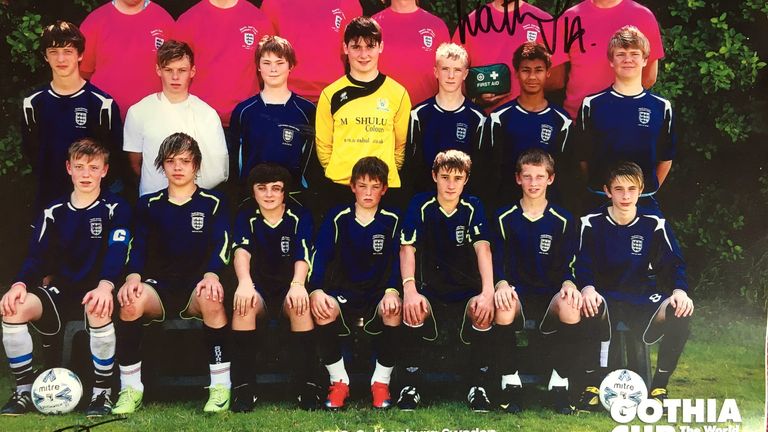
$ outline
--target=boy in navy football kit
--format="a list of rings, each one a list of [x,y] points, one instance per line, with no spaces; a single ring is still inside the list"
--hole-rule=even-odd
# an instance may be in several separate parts
[[[462,92],[463,83],[468,74],[469,58],[465,49],[459,45],[444,43],[436,50],[434,72],[438,85],[438,94],[415,106],[411,111],[406,153],[405,172],[413,178],[415,192],[431,191],[434,186],[431,176],[432,163],[438,152],[453,149],[460,150],[473,157],[480,149],[486,117],[482,109],[465,97]]]
[[[573,358],[577,353],[580,294],[573,281],[571,265],[577,248],[575,221],[569,212],[546,199],[547,190],[554,180],[554,158],[542,149],[529,149],[520,156],[516,169],[516,183],[522,187],[523,196],[520,201],[502,208],[496,214],[493,248],[496,309],[494,331],[505,334],[500,339],[505,341],[497,366],[502,379],[503,400],[499,403],[505,411],[514,413],[520,410],[520,392],[522,385],[516,366],[516,331],[525,320],[534,319],[539,322],[538,328],[545,337],[543,360],[547,369],[552,369],[548,387],[552,394],[555,411],[568,415],[574,411],[568,400],[569,378],[572,372]]]
[[[44,56],[52,71],[52,79],[50,83],[36,90],[29,96],[23,99],[22,147],[29,156],[34,171],[39,178],[34,207],[39,212],[49,202],[72,191],[72,183],[64,167],[68,157],[68,149],[71,144],[81,138],[89,137],[97,139],[112,151],[112,172],[119,174],[123,168],[121,151],[122,125],[118,108],[111,97],[91,84],[80,76],[79,66],[85,43],[83,35],[75,25],[64,21],[58,21],[44,29],[40,43]]]
[[[551,65],[550,55],[543,45],[533,42],[526,42],[515,50],[513,60],[516,77],[520,85],[521,93],[517,98],[499,107],[490,114],[490,134],[489,147],[495,167],[491,184],[500,185],[498,197],[503,200],[509,197],[520,198],[520,190],[511,182],[501,181],[507,173],[513,172],[521,154],[528,149],[533,148],[541,149],[552,155],[558,165],[562,166],[561,156],[568,142],[572,122],[566,112],[560,107],[550,103],[545,97],[544,91]],[[559,197],[552,197],[557,188],[549,188],[549,199],[559,202]]]
[[[468,155],[457,150],[449,150],[437,154],[433,166],[433,179],[437,185],[437,191],[418,194],[411,200],[402,228],[400,258],[403,281],[403,336],[401,361],[403,386],[397,404],[400,409],[411,410],[417,407],[421,399],[418,387],[423,358],[427,347],[424,341],[434,341],[438,335],[438,323],[446,323],[446,316],[461,316],[460,339],[466,344],[472,344],[470,363],[471,372],[468,402],[473,410],[483,412],[491,408],[485,388],[488,378],[489,363],[495,354],[492,350],[496,344],[491,330],[494,314],[493,268],[488,228],[483,205],[476,197],[462,194],[470,173],[472,163]]]
[[[27,324],[31,324],[42,335],[54,335],[61,331],[64,321],[82,318],[81,309],[87,319],[94,370],[93,396],[86,412],[89,417],[109,414],[111,409],[110,392],[115,356],[115,331],[112,319],[114,287],[123,270],[130,240],[129,228],[131,209],[124,200],[101,188],[101,181],[108,174],[109,150],[95,141],[87,138],[76,141],[69,148],[69,155],[64,170],[69,173],[75,191],[53,201],[44,209],[35,226],[28,256],[10,289],[0,300],[2,316],[3,344],[11,371],[16,381],[16,389],[11,398],[0,411],[2,415],[19,415],[33,409],[30,392],[35,375],[32,366],[33,345]],[[51,279],[47,286],[43,285],[43,278]]]
[[[290,171],[297,192],[304,192],[310,188],[308,171],[312,163],[316,164],[314,153],[314,138],[315,108],[314,104],[289,90],[288,85],[289,74],[298,61],[290,42],[277,36],[266,36],[260,41],[256,59],[262,83],[262,89],[260,93],[239,103],[233,111],[230,122],[230,133],[237,148],[230,149],[230,156],[236,159],[239,185],[244,196],[252,196],[252,191],[247,189],[246,178],[256,165],[263,162],[273,162],[285,167]]]
[[[659,207],[653,196],[667,177],[676,153],[676,139],[671,102],[647,90],[642,87],[642,72],[647,63],[650,49],[648,39],[634,26],[625,26],[616,32],[609,43],[608,58],[615,72],[615,81],[612,86],[601,92],[584,98],[578,118],[578,142],[577,151],[590,196],[587,200],[587,210],[606,201],[605,194],[602,189],[602,184],[608,170],[619,161],[632,161],[642,168],[646,186],[641,196],[640,205],[647,207]]]
[[[694,308],[692,299],[688,298],[685,265],[670,227],[657,210],[636,207],[644,188],[643,171],[636,163],[622,162],[609,172],[603,191],[611,200],[611,204],[581,218],[579,249],[575,263],[576,282],[581,286],[584,333],[582,348],[587,385],[579,403],[579,408],[591,410],[598,408],[598,364],[601,348],[598,328],[601,321],[627,323],[637,337],[647,344],[652,344],[661,340],[656,371],[650,384],[650,397],[663,401],[667,396],[667,385],[671,374],[675,369],[689,334],[689,321]]]
[[[371,381],[373,408],[385,409],[391,406],[389,387],[391,374],[397,357],[398,327],[401,323],[401,299],[397,287],[400,283],[399,248],[399,236],[400,220],[397,212],[380,207],[380,200],[387,190],[389,168],[385,162],[375,157],[363,157],[353,166],[350,185],[355,197],[355,203],[336,207],[327,214],[316,238],[310,282],[312,286],[310,297],[312,315],[316,324],[318,352],[329,373],[331,383],[324,407],[334,410],[343,408],[349,395],[349,379],[342,356],[340,336],[351,335],[350,326],[358,319],[364,319],[364,330],[375,338],[377,357]]]
[[[112,410],[113,414],[129,414],[139,408],[143,398],[143,385],[141,379],[141,361],[139,349],[142,337],[142,324],[153,321],[161,321],[170,316],[185,318],[202,318],[206,341],[210,352],[209,365],[211,376],[210,397],[203,411],[216,412],[228,410],[230,403],[230,366],[227,342],[228,337],[227,318],[223,303],[224,293],[218,277],[229,261],[230,237],[226,203],[219,193],[200,188],[194,182],[201,163],[201,153],[196,141],[185,133],[176,133],[163,140],[154,165],[164,171],[169,183],[168,188],[142,196],[137,203],[134,227],[135,233],[126,269],[129,274],[119,291],[120,317],[118,324],[118,357],[121,379],[120,397]]]
[[[313,410],[317,403],[317,386],[311,373],[316,365],[312,318],[309,311],[309,299],[305,284],[309,270],[313,223],[311,214],[301,206],[286,201],[292,184],[292,176],[285,167],[272,163],[261,163],[251,170],[248,180],[255,202],[248,201],[242,205],[236,217],[233,246],[234,250],[233,262],[239,283],[234,295],[234,312],[232,320],[233,345],[233,387],[235,391],[232,412],[247,412],[253,410],[255,399],[255,368],[253,363],[262,342],[258,336],[257,328],[262,329],[270,317],[279,318],[284,316],[290,320],[289,359],[298,389],[300,407]]]

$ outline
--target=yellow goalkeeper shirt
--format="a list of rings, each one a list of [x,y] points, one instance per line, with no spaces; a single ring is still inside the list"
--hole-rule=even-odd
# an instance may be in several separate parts
[[[388,182],[389,187],[401,187],[398,171],[403,165],[407,132],[411,107],[410,99],[405,88],[392,79],[380,73],[372,82],[359,82],[347,74],[325,88],[319,98],[316,116],[316,146],[318,158],[325,171],[326,177],[338,184],[349,184],[353,166],[360,159],[367,156],[375,156],[383,160],[390,168]]]

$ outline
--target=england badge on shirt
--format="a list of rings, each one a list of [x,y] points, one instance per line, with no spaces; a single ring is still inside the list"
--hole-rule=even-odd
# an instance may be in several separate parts
[[[459,140],[463,140],[466,138],[467,134],[468,125],[463,123],[457,123],[456,128],[456,138]]]
[[[633,235],[631,238],[631,248],[633,255],[639,255],[643,248],[643,244],[644,240],[643,236],[639,235]]]
[[[642,108],[638,108],[638,118],[641,126],[642,125],[646,125],[650,122],[651,110],[647,108],[641,107]]]
[[[554,128],[550,125],[546,124],[542,124],[541,126],[541,130],[540,135],[542,142],[547,143],[551,137],[553,129]]]
[[[282,136],[283,144],[286,145],[290,145],[294,138],[294,133],[296,132],[292,129],[288,128],[283,128],[282,131]]]
[[[290,237],[286,236],[282,236],[281,239],[280,243],[281,251],[283,254],[288,254],[288,253],[290,249]]]
[[[375,234],[372,238],[372,244],[373,250],[375,254],[380,254],[383,249],[385,236],[381,234]]]
[[[91,218],[90,221],[90,231],[92,238],[99,238],[101,234],[103,229],[102,224],[102,219],[100,218]]]
[[[546,255],[550,249],[551,246],[552,236],[547,234],[542,234],[540,237],[540,244],[539,242],[540,253]]]
[[[192,212],[191,215],[191,225],[194,231],[195,232],[199,232],[203,229],[204,225],[204,220],[205,214],[201,212]]]
[[[465,226],[460,225],[456,227],[455,231],[455,235],[456,241],[458,245],[462,245],[464,242],[466,230]]]
[[[87,108],[82,107],[78,107],[74,109],[75,119],[75,124],[80,128],[84,127],[87,121],[87,116],[88,112]]]

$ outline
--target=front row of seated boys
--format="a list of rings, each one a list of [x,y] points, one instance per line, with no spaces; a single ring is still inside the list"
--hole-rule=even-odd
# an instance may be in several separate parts
[[[255,199],[240,206],[232,235],[222,195],[194,184],[202,157],[195,139],[178,132],[164,140],[154,164],[168,177],[169,188],[142,197],[135,208],[100,187],[109,167],[109,151],[92,139],[82,139],[71,145],[66,166],[74,185],[74,192],[51,203],[37,221],[28,256],[9,291],[0,299],[4,348],[17,386],[1,414],[20,415],[33,409],[30,392],[34,374],[29,323],[42,335],[56,335],[66,320],[78,319],[82,304],[90,337],[94,387],[86,416],[133,413],[143,401],[140,348],[143,326],[172,317],[203,319],[211,381],[205,412],[252,411],[256,401],[254,362],[263,344],[257,333],[270,318],[286,318],[289,324],[288,355],[300,408],[340,409],[346,405],[350,383],[341,349],[341,337],[351,333],[350,327],[361,319],[377,353],[370,382],[373,408],[413,410],[422,403],[425,354],[447,323],[457,322],[458,339],[469,347],[468,402],[473,411],[522,411],[522,382],[518,373],[516,334],[526,319],[537,320],[545,345],[552,406],[561,414],[598,409],[597,386],[604,372],[610,320],[625,320],[649,344],[661,340],[657,369],[650,386],[652,398],[667,398],[667,384],[685,345],[693,303],[686,293],[685,267],[673,234],[660,212],[636,207],[644,183],[641,169],[633,163],[619,163],[606,178],[604,189],[611,202],[576,221],[567,211],[547,201],[546,192],[555,179],[553,158],[537,148],[524,152],[517,162],[515,180],[522,189],[522,200],[500,209],[489,223],[479,199],[462,193],[471,173],[471,158],[457,149],[438,153],[431,172],[437,191],[415,195],[404,217],[379,205],[387,190],[388,166],[377,157],[365,157],[354,165],[350,185],[355,201],[330,210],[314,238],[311,213],[286,199],[291,186],[291,174],[275,164],[260,164],[247,178]],[[232,254],[238,283],[231,306],[220,281]],[[315,369],[319,361],[326,367],[330,381],[324,403]],[[119,363],[120,395],[113,407],[110,391],[116,356]],[[389,390],[395,366],[402,385],[395,400]],[[118,321],[112,322],[115,298],[119,304]],[[574,399],[571,383],[584,392]],[[227,307],[233,307],[229,330]]]

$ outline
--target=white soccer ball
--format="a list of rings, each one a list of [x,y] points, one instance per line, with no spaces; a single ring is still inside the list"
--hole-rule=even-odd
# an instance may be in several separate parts
[[[38,376],[34,381],[31,394],[34,405],[42,414],[60,414],[67,413],[75,409],[78,404],[83,393],[83,386],[78,376],[71,371],[65,368],[53,368],[45,371]]]
[[[629,401],[628,408],[635,407],[642,401],[647,399],[648,393],[646,384],[640,375],[628,369],[619,369],[613,371],[607,375],[600,385],[599,390],[599,399],[604,408],[610,412],[612,404],[618,399]]]

